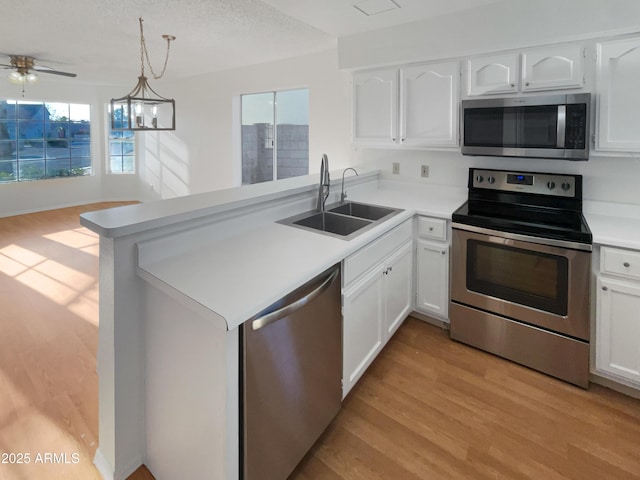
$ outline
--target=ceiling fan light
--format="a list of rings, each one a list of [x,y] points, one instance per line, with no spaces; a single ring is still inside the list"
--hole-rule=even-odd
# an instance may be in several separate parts
[[[17,71],[14,71],[9,74],[8,78],[11,83],[16,84],[18,85],[23,83],[24,79],[24,75]]]
[[[35,84],[38,80],[38,75],[32,72],[30,72],[25,75],[25,79],[26,83],[31,84]]]

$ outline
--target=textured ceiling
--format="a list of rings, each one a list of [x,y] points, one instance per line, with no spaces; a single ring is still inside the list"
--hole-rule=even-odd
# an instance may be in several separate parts
[[[156,72],[161,71],[166,45],[161,34],[171,34],[178,37],[171,47],[171,54],[165,78],[174,79],[318,52],[334,47],[338,36],[380,28],[489,3],[492,0],[394,0],[402,9],[368,18],[352,7],[363,0],[53,0],[22,0],[11,2],[11,8],[5,8],[0,16],[0,52],[6,56],[0,59],[0,63],[8,63],[7,54],[29,55],[37,58],[39,64],[58,70],[78,73],[77,79],[46,75],[47,81],[55,81],[109,84],[133,84],[140,70],[139,30],[138,17],[144,17],[144,32],[152,64]]]

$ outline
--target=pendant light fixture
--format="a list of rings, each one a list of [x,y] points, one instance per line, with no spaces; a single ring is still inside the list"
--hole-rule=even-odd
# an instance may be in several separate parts
[[[140,16],[139,20],[140,28],[140,50],[141,72],[137,84],[129,94],[121,98],[111,99],[110,106],[111,130],[121,131],[175,130],[175,101],[161,96],[150,87],[145,72],[145,58],[154,79],[160,79],[165,73],[169,56],[171,43],[176,37],[172,35],[161,35],[167,42],[167,50],[163,68],[159,75],[156,75],[149,61],[143,30],[143,20]]]

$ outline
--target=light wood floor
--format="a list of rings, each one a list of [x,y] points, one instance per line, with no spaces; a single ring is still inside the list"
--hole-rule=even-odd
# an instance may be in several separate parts
[[[640,479],[640,401],[596,385],[586,391],[450,340],[446,332],[410,317],[348,396],[339,415],[292,475],[291,480],[321,479],[325,480],[426,479],[527,479],[545,480]]]
[[[291,480],[516,479],[640,479],[640,402],[596,385],[585,391],[449,340],[445,331],[411,318],[401,328],[347,398],[339,415],[292,476]],[[30,465],[0,464],[0,480],[61,479],[100,479],[92,463],[97,443],[97,380],[95,369],[98,315],[97,301],[98,237],[78,224],[79,213],[115,205],[102,204],[0,219],[0,452],[30,453]],[[66,453],[69,462],[77,452],[79,464],[34,464],[37,453]],[[153,480],[151,474],[143,466],[128,480]]]
[[[96,204],[4,218],[0,218],[0,454],[16,454],[29,464],[1,463],[20,459],[15,457],[0,458],[0,480],[51,479],[100,479],[99,475],[92,462],[98,440],[96,355],[98,332],[98,236],[79,225],[79,213],[120,205],[124,202]],[[56,464],[45,454],[57,454]]]

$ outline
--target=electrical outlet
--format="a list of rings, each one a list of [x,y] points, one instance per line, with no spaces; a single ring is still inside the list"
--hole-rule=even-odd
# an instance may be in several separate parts
[[[393,162],[392,167],[392,173],[394,174],[398,174],[400,173],[400,169],[399,162]]]
[[[428,176],[429,178],[429,166],[427,165],[422,165],[421,168],[421,177],[427,178]]]

